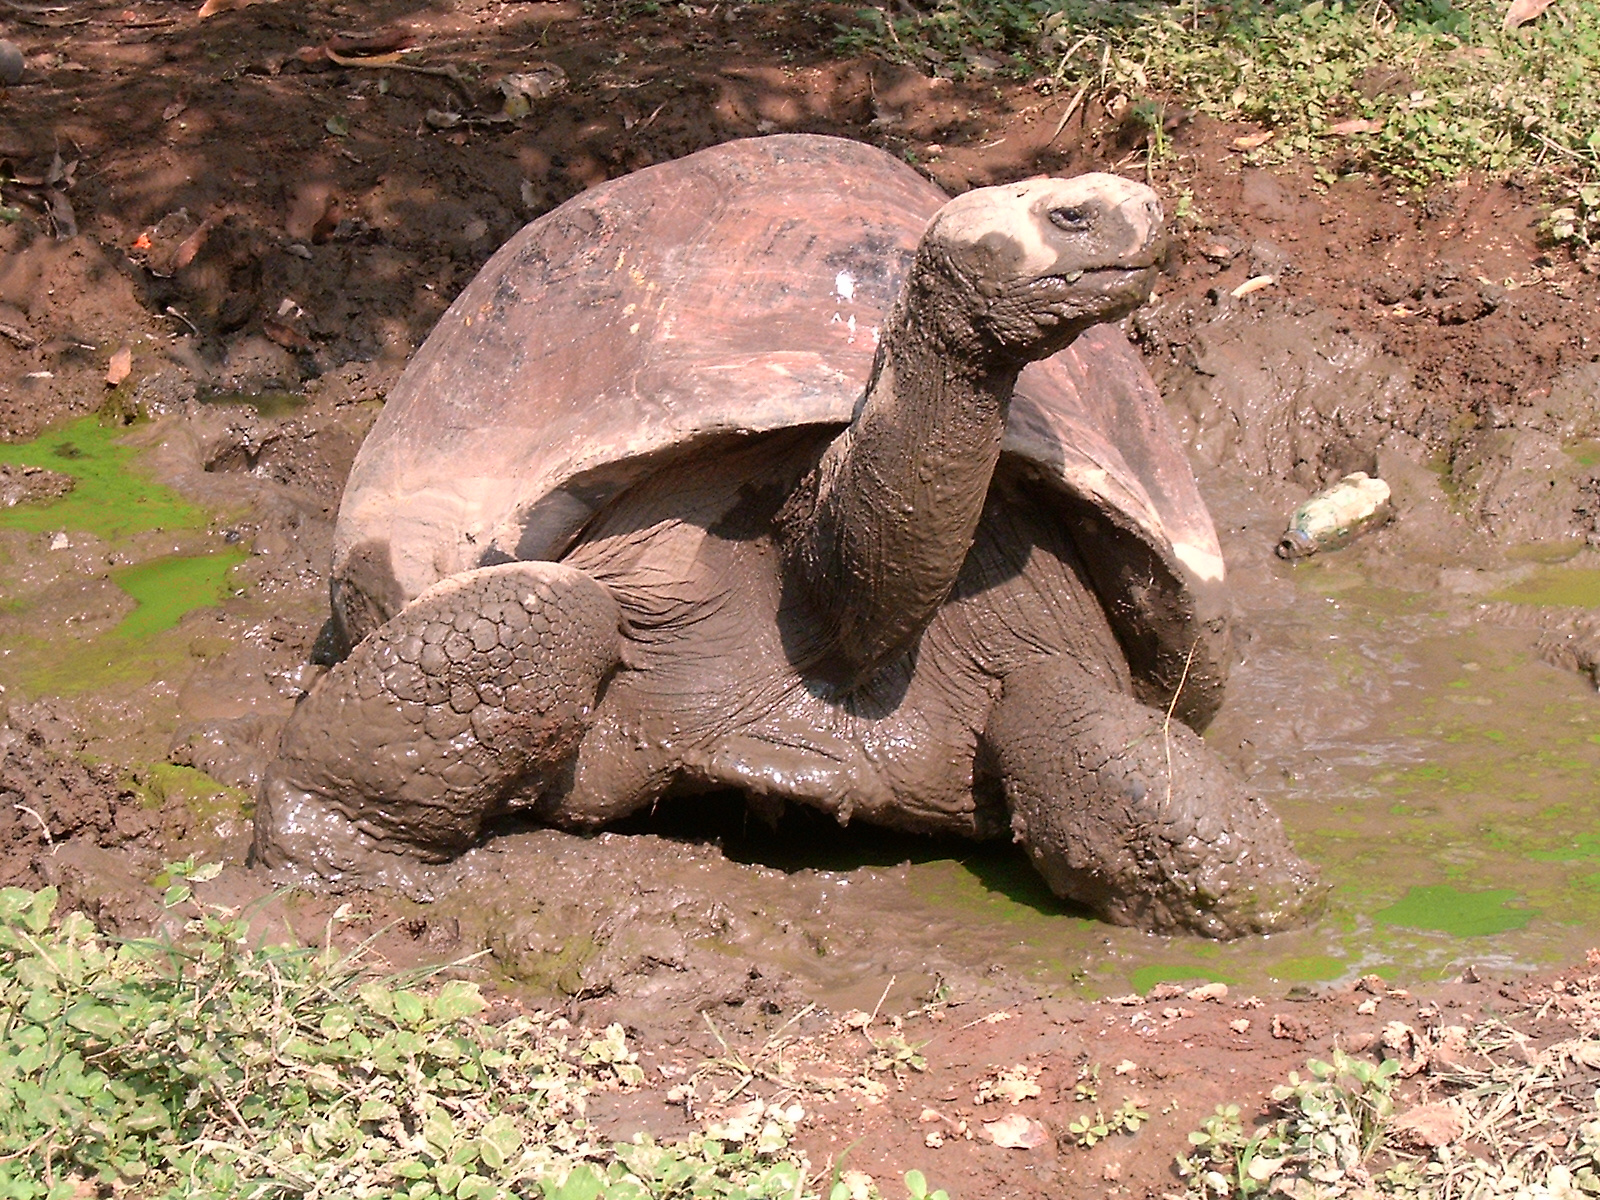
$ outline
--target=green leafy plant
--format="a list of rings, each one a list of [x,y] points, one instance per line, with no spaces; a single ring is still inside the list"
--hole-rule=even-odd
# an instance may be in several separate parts
[[[1252,1196],[1267,1189],[1307,1198],[1352,1176],[1383,1144],[1385,1123],[1393,1112],[1392,1093],[1400,1067],[1394,1059],[1376,1065],[1335,1050],[1331,1062],[1309,1061],[1306,1078],[1291,1072],[1288,1084],[1274,1089],[1271,1095],[1278,1117],[1261,1131],[1246,1134],[1236,1105],[1222,1106],[1188,1137],[1192,1154],[1178,1157],[1178,1171],[1189,1181],[1186,1195],[1199,1199]]]
[[[1082,1116],[1070,1122],[1068,1128],[1076,1145],[1084,1148],[1091,1148],[1099,1142],[1115,1134],[1135,1134],[1150,1117],[1144,1106],[1130,1097],[1108,1115],[1097,1106],[1092,1116]]]
[[[839,35],[841,49],[878,53],[958,78],[980,69],[1033,78],[1042,90],[1072,89],[1071,111],[1092,95],[1111,113],[1144,126],[1150,163],[1168,152],[1161,116],[1169,102],[1229,120],[1257,121],[1273,136],[1249,153],[1256,162],[1335,156],[1343,173],[1370,170],[1408,184],[1427,185],[1473,172],[1522,177],[1548,187],[1554,209],[1545,228],[1554,240],[1591,247],[1600,234],[1595,196],[1583,191],[1600,184],[1600,57],[1600,0],[1575,0],[1516,30],[1503,29],[1504,5],[1497,0],[1313,0],[1307,3],[1236,0],[1219,5],[1091,0],[939,0],[930,7],[865,8]]]
[[[588,1035],[540,1012],[489,1026],[476,1018],[485,1004],[473,982],[409,976],[373,977],[328,937],[322,947],[257,945],[241,913],[195,904],[191,885],[211,873],[190,861],[168,868],[162,880],[168,912],[185,923],[180,937],[115,944],[104,940],[80,913],[55,917],[55,891],[0,890],[0,1198],[64,1200],[100,1186],[148,1197],[261,1198],[318,1194],[394,1198],[543,1196],[550,1200],[808,1197],[806,1159],[788,1145],[789,1126],[757,1145],[698,1134],[668,1146],[641,1137],[623,1145],[597,1140],[582,1115],[593,1090],[634,1086],[643,1074],[619,1027]]]

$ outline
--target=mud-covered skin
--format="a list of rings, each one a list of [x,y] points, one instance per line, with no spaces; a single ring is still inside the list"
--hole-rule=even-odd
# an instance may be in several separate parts
[[[754,799],[758,812],[788,802],[903,830],[977,837],[1012,836],[1024,843],[1052,889],[1119,923],[1227,937],[1288,927],[1315,912],[1324,897],[1269,810],[1243,790],[1188,727],[1132,699],[1127,664],[1070,537],[1012,465],[1002,460],[955,587],[911,654],[893,663],[856,692],[833,696],[791,665],[816,651],[810,617],[769,573],[776,552],[768,505],[824,438],[782,434],[664,475],[630,493],[569,561],[593,572],[624,606],[630,668],[612,677],[568,784],[545,795],[539,815],[570,828],[592,828],[647,807],[669,791],[733,786]]]
[[[265,780],[256,851],[266,861],[323,874],[382,876],[386,852],[448,858],[476,838],[484,817],[513,806],[571,827],[594,827],[646,808],[667,793],[738,787],[757,809],[805,803],[837,816],[915,830],[1002,836],[1009,828],[1061,893],[1155,929],[1193,928],[1216,937],[1286,927],[1309,908],[1308,870],[1193,734],[1179,748],[1195,769],[1172,773],[1172,803],[1150,813],[1118,803],[1121,774],[1153,776],[1143,741],[1164,718],[1132,697],[1150,697],[1129,648],[1150,633],[1196,654],[1225,644],[1181,590],[1160,629],[1143,629],[1157,573],[1138,570],[1154,550],[1165,577],[1221,582],[1221,559],[1198,543],[1183,549],[1107,502],[1112,471],[1088,465],[1079,475],[1084,491],[1064,496],[1048,481],[1072,452],[1048,439],[1081,427],[1091,463],[1127,463],[1087,422],[1073,426],[1077,392],[1063,391],[1044,438],[1001,464],[1017,377],[1029,364],[1064,351],[1088,328],[1131,312],[1148,294],[1165,233],[1153,191],[1114,176],[1035,180],[971,192],[941,207],[926,226],[898,298],[885,312],[870,376],[848,425],[793,421],[743,437],[704,434],[648,469],[631,465],[631,486],[595,482],[593,513],[561,553],[563,566],[526,562],[460,571],[398,608],[411,577],[458,550],[443,536],[419,537],[448,509],[443,491],[413,502],[399,463],[354,506],[365,528],[382,495],[398,509],[389,538],[411,531],[397,574],[393,542],[374,537],[337,559],[334,604],[386,618],[297,710],[285,732],[283,758]],[[536,428],[541,408],[511,395],[502,419],[490,377],[527,359],[514,343],[478,360],[458,349],[460,376],[489,391],[462,391],[426,347],[416,377],[438,379],[450,421],[477,410],[517,438]],[[466,293],[452,314],[461,330],[483,321],[497,338],[531,337],[533,352],[560,335],[560,312],[519,307],[549,266],[496,277],[487,300]],[[675,371],[794,387],[794,370],[830,369],[827,359],[787,359],[785,344],[768,344],[753,359],[694,359],[692,330],[658,339],[663,388]],[[708,195],[690,276],[739,263],[738,223],[710,243],[720,199]],[[449,464],[464,485],[456,499],[478,514],[502,506],[522,484],[473,473],[478,458]],[[1132,390],[1098,411],[1139,459],[1151,394]],[[1069,680],[1036,717],[1028,680]],[[598,287],[629,260],[624,243],[609,274],[579,253],[576,266]],[[1202,722],[1219,694],[1221,664],[1202,653],[1209,696],[1198,709]],[[559,398],[605,409],[613,395],[575,385]],[[517,622],[549,616],[549,640],[519,640]],[[743,203],[782,191],[746,176]],[[581,340],[596,359],[617,351],[610,336]],[[712,162],[766,151],[760,147],[705,152]],[[1260,858],[1240,857],[1234,841],[1261,838]],[[408,455],[429,451],[421,427],[403,444]],[[1183,700],[1176,679],[1156,691],[1163,705]],[[801,158],[833,147],[795,139]],[[1086,563],[1073,528],[1081,528],[1095,561]],[[1132,503],[1139,476],[1116,482]]]
[[[502,807],[514,784],[538,791],[538,772],[569,757],[589,723],[599,688],[618,660],[620,614],[614,598],[588,576],[558,563],[518,563],[479,569],[437,584],[362,643],[302,702],[283,734],[280,753],[262,781],[256,816],[256,855],[269,866],[291,865],[327,879],[379,873],[387,856],[408,855],[438,862],[460,852],[476,839],[483,818]]]
[[[968,193],[942,208],[929,225],[887,326],[861,406],[849,428],[835,439],[781,514],[786,570],[806,593],[818,614],[829,647],[814,669],[833,681],[854,686],[914,641],[948,593],[972,540],[1004,438],[1011,397],[1022,367],[1066,347],[1086,328],[1131,313],[1148,296],[1164,240],[1162,209],[1151,190],[1111,175],[1088,175],[1069,180],[1041,179]]]
[[[1152,928],[1185,928],[1214,938],[1268,932],[1300,922],[1320,909],[1326,894],[1289,845],[1278,819],[1262,801],[1241,789],[1193,731],[1123,694],[1112,692],[1059,657],[1010,673],[985,729],[985,747],[1004,786],[1014,834],[1054,892],[1086,904],[1114,923]]]

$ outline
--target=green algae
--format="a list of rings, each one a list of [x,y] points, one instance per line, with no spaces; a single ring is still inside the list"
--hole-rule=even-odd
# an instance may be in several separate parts
[[[1546,567],[1536,571],[1526,579],[1502,589],[1491,596],[1490,600],[1529,605],[1563,607],[1600,607],[1600,568]]]
[[[92,415],[72,422],[25,443],[0,444],[0,463],[40,467],[69,475],[76,481],[72,491],[58,498],[21,504],[0,511],[0,528],[14,528],[34,532],[72,529],[115,541],[143,531],[205,528],[208,515],[165,486],[141,474],[133,465],[140,451],[120,443],[126,428],[104,425]]]
[[[13,637],[9,665],[17,682],[32,696],[74,696],[101,689],[141,684],[196,659],[215,656],[233,644],[226,638],[190,639],[175,630],[187,613],[220,604],[231,592],[227,574],[248,557],[241,549],[229,547],[211,553],[163,556],[112,571],[111,580],[134,601],[134,608],[113,627],[94,636],[70,638]]]
[[[1342,959],[1327,955],[1307,955],[1282,960],[1268,967],[1270,975],[1279,981],[1291,983],[1304,983],[1337,980],[1349,972],[1349,965]]]
[[[198,555],[169,555],[118,569],[112,573],[113,582],[136,602],[137,607],[105,636],[126,641],[143,639],[176,626],[184,615],[196,609],[218,605],[229,594],[228,573],[248,557],[241,549],[229,548],[217,552]]]
[[[1400,901],[1373,914],[1374,920],[1383,924],[1448,933],[1455,937],[1476,937],[1522,929],[1537,914],[1535,910],[1510,908],[1507,902],[1518,897],[1512,889],[1494,889],[1477,892],[1462,891],[1450,885],[1421,885],[1411,887]]]
[[[1600,859],[1600,834],[1586,833],[1573,836],[1565,847],[1540,851],[1532,851],[1527,854],[1528,858],[1538,861],[1565,862]]]
[[[143,807],[154,809],[173,803],[181,804],[197,817],[206,818],[221,816],[251,816],[254,808],[253,798],[244,790],[221,783],[202,771],[191,767],[164,762],[146,764],[132,774]]]

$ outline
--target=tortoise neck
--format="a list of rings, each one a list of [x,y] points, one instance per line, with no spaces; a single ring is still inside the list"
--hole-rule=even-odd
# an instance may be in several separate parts
[[[989,361],[940,314],[920,305],[915,279],[895,306],[882,337],[870,380],[850,426],[827,447],[817,466],[800,485],[779,517],[786,579],[800,587],[823,622],[824,656],[817,673],[835,685],[854,686],[913,644],[946,599],[971,546],[1000,451],[1012,392],[1022,364]]]

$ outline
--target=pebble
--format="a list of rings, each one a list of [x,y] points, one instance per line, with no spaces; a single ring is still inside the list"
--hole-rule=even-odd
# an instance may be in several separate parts
[[[25,61],[21,50],[14,42],[0,38],[0,83],[9,86],[17,84],[22,78],[25,67]]]

